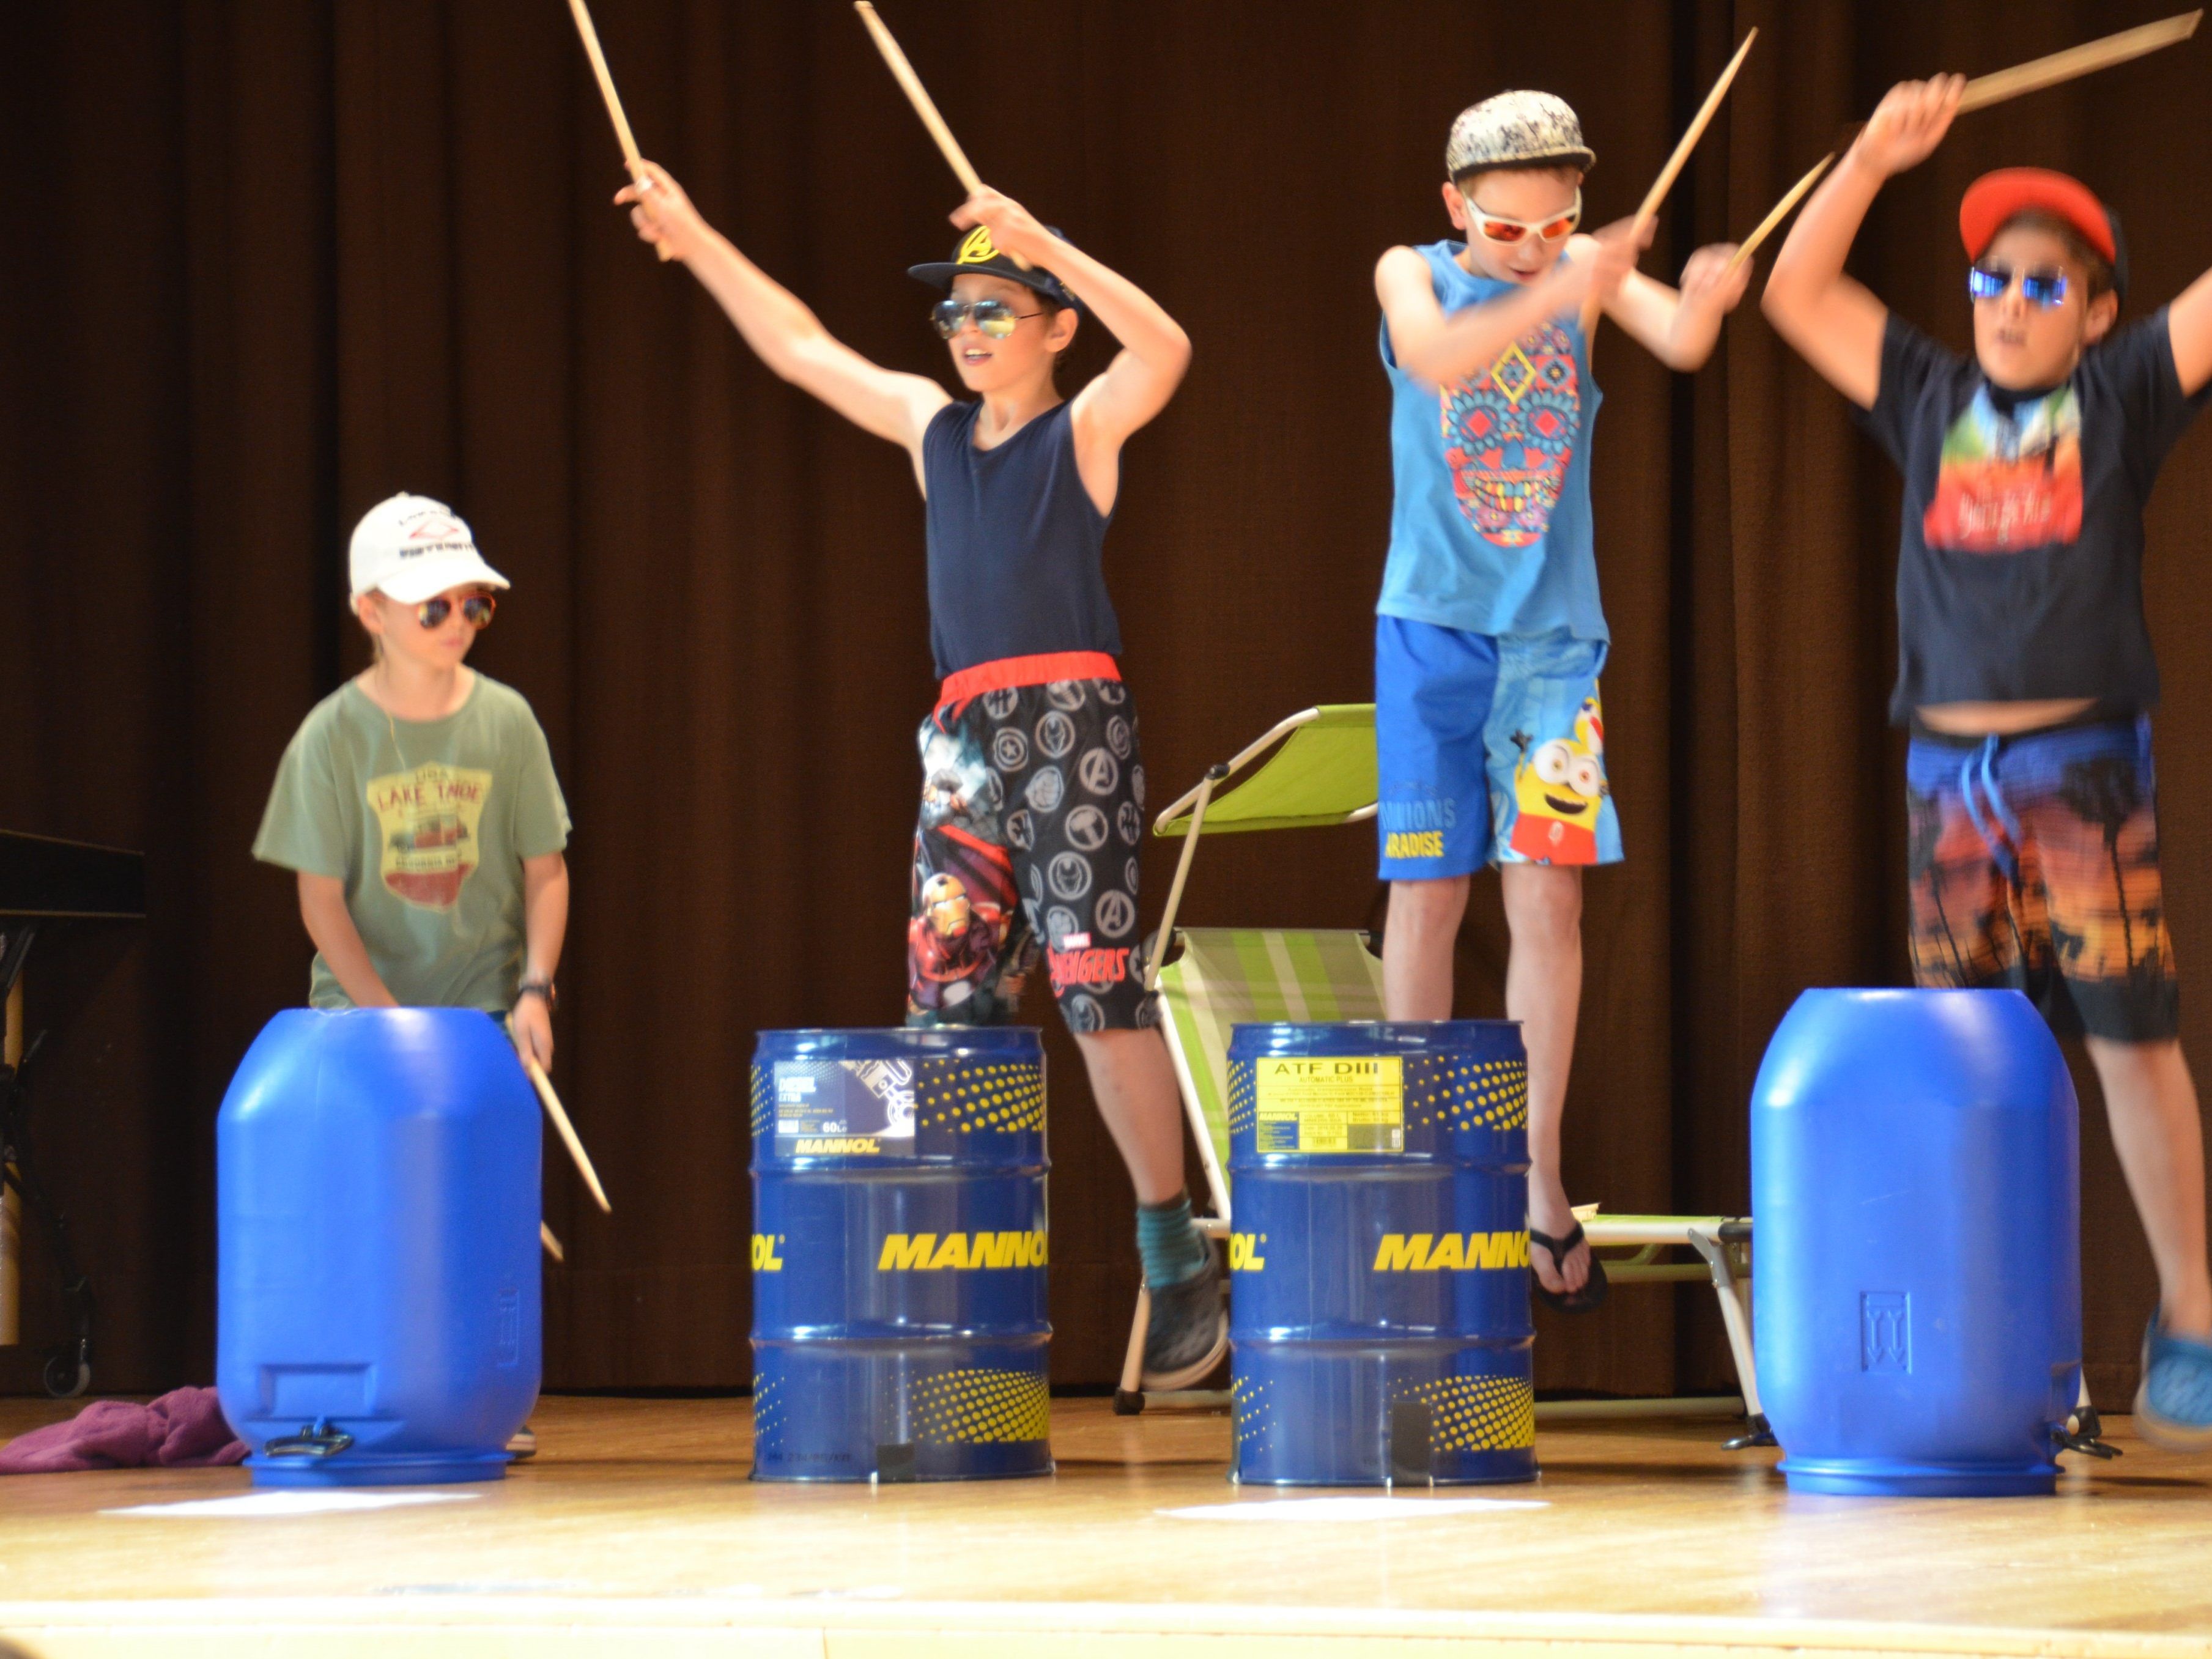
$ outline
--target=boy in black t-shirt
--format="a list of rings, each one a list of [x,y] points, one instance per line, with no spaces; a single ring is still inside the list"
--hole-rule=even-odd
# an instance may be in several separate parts
[[[2157,1265],[2162,1299],[2147,1332],[2136,1423],[2147,1438],[2179,1450],[2212,1447],[2212,1276],[2207,1269],[2204,1157],[2197,1093],[2178,1040],[2178,995],[2160,887],[2148,716],[2159,692],[2142,599],[2142,511],[2162,459],[2205,401],[2212,372],[2212,272],[2153,317],[2116,327],[2128,270],[2117,220],[2085,186],[2061,173],[2013,168],[1977,180],[1960,205],[1976,342],[1973,360],[1957,357],[1899,319],[1842,270],[1851,240],[1883,181],[1931,154],[1956,112],[1963,81],[1950,77],[1896,87],[1800,218],[1777,261],[1761,304],[1779,332],[1852,402],[1905,477],[1898,586],[1900,651],[1892,717],[1912,729],[1907,786],[1915,980],[1923,986],[2015,987],[2033,997],[2056,1030],[2082,1034],[2102,1085],[2115,1141]]]

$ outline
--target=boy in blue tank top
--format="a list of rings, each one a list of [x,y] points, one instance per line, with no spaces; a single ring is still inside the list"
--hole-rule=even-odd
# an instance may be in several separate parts
[[[949,262],[914,266],[910,273],[946,295],[930,314],[971,401],[955,400],[935,379],[881,368],[831,337],[811,312],[704,222],[669,174],[651,164],[621,193],[641,237],[689,265],[770,369],[909,454],[926,501],[932,641],[943,687],[918,736],[924,773],[908,932],[909,1024],[982,1024],[1010,1020],[1040,951],[1060,1009],[1083,1053],[1094,1095],[1137,1190],[1139,1243],[1152,1304],[1143,1371],[1146,1389],[1185,1388],[1218,1364],[1228,1341],[1218,1261],[1190,1219],[1176,1082],[1145,979],[1137,902],[1145,793],[1136,713],[1115,664],[1121,641],[1100,566],[1103,541],[1118,495],[1121,445],[1165,407],[1188,364],[1188,337],[1152,299],[994,191],[979,191],[951,216],[965,234]],[[1108,368],[1066,400],[1054,386],[1054,362],[1076,335],[1080,313],[1095,316],[1121,344]]]
[[[1598,682],[1609,639],[1598,595],[1589,488],[1590,433],[1600,399],[1577,313],[1589,299],[1668,367],[1687,372],[1705,362],[1747,281],[1725,246],[1698,250],[1678,291],[1636,273],[1628,225],[1578,236],[1583,176],[1594,162],[1573,110],[1550,94],[1515,90],[1464,110],[1449,132],[1443,202],[1464,240],[1389,249],[1376,265],[1382,354],[1391,386],[1395,495],[1390,547],[1377,613],[1376,673],[1382,878],[1391,884],[1383,954],[1389,1018],[1431,1021],[1451,1015],[1453,947],[1475,869],[1498,866],[1510,937],[1505,1012],[1522,1023],[1528,1054],[1529,1233],[1539,1297],[1571,1311],[1596,1306],[1606,1287],[1559,1177],[1560,1125],[1581,992],[1581,869],[1623,856],[1605,769],[1605,731]]]

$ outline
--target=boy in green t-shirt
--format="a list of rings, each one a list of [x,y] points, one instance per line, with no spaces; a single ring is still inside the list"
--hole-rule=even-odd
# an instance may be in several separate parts
[[[310,1001],[318,1009],[404,1006],[470,1006],[506,1018],[519,1050],[550,1066],[554,980],[568,915],[568,817],[544,736],[521,695],[463,665],[507,581],[481,559],[467,526],[441,502],[403,493],[373,507],[353,532],[350,551],[352,608],[376,645],[375,662],[312,710],[286,750],[253,850],[257,859],[296,871],[302,919],[316,947]]]

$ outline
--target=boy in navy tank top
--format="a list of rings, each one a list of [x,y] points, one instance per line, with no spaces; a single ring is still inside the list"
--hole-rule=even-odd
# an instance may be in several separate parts
[[[1176,1084],[1146,978],[1137,907],[1145,793],[1135,710],[1117,669],[1119,626],[1102,577],[1101,550],[1119,488],[1121,445],[1164,409],[1188,365],[1188,338],[1156,301],[996,191],[979,191],[951,216],[965,233],[950,262],[912,267],[912,275],[946,294],[931,316],[973,401],[955,400],[935,379],[881,368],[831,337],[811,312],[706,223],[666,172],[647,162],[641,180],[620,192],[642,238],[688,264],[771,370],[909,453],[926,500],[932,641],[943,689],[919,733],[923,775],[908,927],[908,1024],[994,1024],[1013,1018],[1024,977],[1042,957],[1060,1011],[1084,1055],[1096,1100],[1128,1168],[1139,1201],[1138,1236],[1151,1302],[1144,1386],[1185,1388],[1218,1363],[1227,1345],[1218,1262],[1189,1216]],[[1054,386],[1054,365],[1087,313],[1121,344],[1106,371],[1065,401]]]
[[[2160,690],[2142,602],[2143,512],[2162,461],[2212,396],[2212,271],[2201,275],[2164,309],[2124,325],[2129,264],[2117,217],[2079,180],[2039,168],[2007,168],[1977,179],[1960,204],[1974,353],[1957,355],[1894,313],[1844,270],[1850,246],[1883,184],[1933,153],[1955,116],[1965,82],[1956,76],[1896,86],[1802,214],[1775,263],[1761,305],[1778,331],[1853,404],[1905,479],[1898,570],[1899,673],[1890,714],[1911,730],[1906,781],[1911,938],[1915,981],[1924,987],[2020,989],[2061,1035],[2081,1035],[2100,1083],[2113,1140],[2157,1269],[2160,1297],[2145,1334],[2133,1426],[2148,1440],[2178,1451],[2212,1449],[2212,1264],[2208,1264],[2205,1164],[2198,1096],[2179,1039],[2179,987],[2166,922],[2148,711]]]
[[[1598,595],[1589,488],[1590,434],[1599,401],[1578,313],[1588,299],[1671,368],[1687,371],[1705,362],[1748,274],[1729,270],[1729,247],[1700,248],[1687,263],[1680,292],[1637,274],[1626,224],[1578,236],[1583,175],[1595,163],[1572,109],[1552,94],[1516,90],[1463,111],[1448,137],[1443,202],[1462,240],[1389,249],[1376,266],[1383,362],[1392,386],[1395,495],[1390,548],[1377,614],[1376,674],[1382,877],[1392,884],[1384,945],[1386,1003],[1392,1019],[1443,1019],[1453,1011],[1452,953],[1474,869],[1498,866],[1510,937],[1505,1012],[1522,1023],[1528,1052],[1529,1237],[1538,1296],[1571,1312],[1596,1306],[1606,1287],[1559,1177],[1560,1127],[1581,989],[1581,869],[1623,856],[1605,768],[1605,728],[1598,684],[1609,639]]]

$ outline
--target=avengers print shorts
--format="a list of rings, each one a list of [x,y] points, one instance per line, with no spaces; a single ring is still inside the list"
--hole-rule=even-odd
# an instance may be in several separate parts
[[[1605,770],[1603,722],[1597,681],[1607,646],[1558,631],[1532,635],[1487,636],[1382,614],[1377,617],[1375,683],[1379,785],[1380,877],[1385,880],[1457,878],[1488,865],[1528,863],[1578,866],[1617,862],[1623,857],[1618,820]]]
[[[1922,986],[2019,989],[2032,998],[2056,1030],[2130,1042],[2161,1041],[2179,1034],[2179,992],[2162,898],[2149,720],[2145,717],[2070,726],[2008,738],[1969,738],[1917,732],[1909,748],[1907,787],[1911,943],[1916,981]]]
[[[1152,1026],[1158,1014],[1142,989],[1146,968],[1137,920],[1145,789],[1135,713],[1120,679],[1091,678],[994,689],[938,707],[918,732],[923,772],[921,808],[915,841],[908,949],[908,1024],[989,1024],[1012,1021],[1030,975],[1042,968],[1067,1026],[1077,1034]]]

